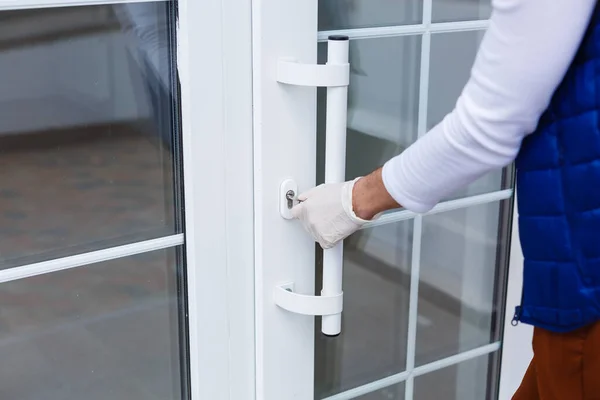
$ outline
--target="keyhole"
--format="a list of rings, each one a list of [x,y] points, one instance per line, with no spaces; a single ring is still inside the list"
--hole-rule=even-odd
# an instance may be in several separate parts
[[[291,209],[293,206],[294,201],[295,197],[295,193],[293,190],[289,190],[288,192],[287,190],[286,196],[288,209]]]

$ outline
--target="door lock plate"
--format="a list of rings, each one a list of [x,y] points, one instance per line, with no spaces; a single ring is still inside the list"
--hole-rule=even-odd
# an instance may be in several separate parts
[[[281,216],[285,219],[290,220],[294,218],[291,212],[293,206],[297,203],[298,189],[297,185],[295,181],[291,179],[287,179],[282,182],[280,187],[279,196],[279,207]]]

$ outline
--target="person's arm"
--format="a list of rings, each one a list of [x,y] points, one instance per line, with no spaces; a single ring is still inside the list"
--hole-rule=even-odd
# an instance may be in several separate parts
[[[597,0],[495,0],[491,23],[480,48],[471,75],[455,108],[445,119],[407,150],[385,164],[379,185],[383,184],[395,201],[410,210],[420,213],[428,211],[444,197],[492,170],[505,166],[514,160],[525,136],[534,130],[542,113],[547,107],[554,91],[562,79],[578,48]],[[379,202],[366,203],[357,197],[357,209],[367,209],[365,215],[374,215],[381,211]],[[355,187],[358,191],[362,186],[360,180]]]
[[[310,191],[310,196],[304,196],[295,213],[322,246],[330,247],[356,230],[360,225],[380,212],[401,206],[417,213],[427,212],[447,195],[468,184],[490,171],[505,166],[514,160],[524,137],[532,132],[574,57],[598,0],[494,0],[490,26],[484,37],[469,79],[453,111],[440,123],[401,154],[387,162],[383,168],[353,183],[350,199],[339,198],[337,212],[349,213],[351,223],[342,229],[332,206],[325,212],[321,205],[334,193],[325,186]],[[350,208],[341,206],[350,203]]]

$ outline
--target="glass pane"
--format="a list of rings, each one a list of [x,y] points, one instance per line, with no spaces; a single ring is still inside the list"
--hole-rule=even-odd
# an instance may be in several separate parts
[[[345,241],[344,258],[344,306],[342,334],[335,338],[327,338],[320,333],[320,326],[316,326],[315,385],[315,398],[320,399],[404,371],[406,363],[406,347],[408,324],[408,307],[412,243],[412,221],[404,222],[362,230]],[[317,261],[317,285],[320,291],[322,259],[322,252],[318,252]]]
[[[178,400],[186,398],[182,384],[186,375],[181,366],[186,362],[182,352],[184,343],[178,334],[184,315],[179,306],[176,278],[183,273],[177,249],[168,249],[0,284],[0,302],[3,306],[0,328],[0,384],[3,398],[56,400],[75,399],[97,400],[116,399],[139,400]]]
[[[399,384],[384,388],[368,394],[354,398],[357,400],[405,400],[405,388],[404,383]]]
[[[469,78],[471,69],[479,46],[484,34],[482,30],[464,32],[433,34],[431,40],[430,80],[428,102],[428,129],[430,129],[441,121],[455,106],[456,102]],[[506,188],[510,184],[509,180],[504,178],[505,174],[502,170],[496,170],[484,176],[467,187],[459,190],[451,195],[448,199],[452,199],[490,192]]]
[[[349,91],[346,174],[349,179],[368,173],[402,151],[417,139],[420,56],[421,40],[420,36],[401,37],[357,40],[351,41],[350,50],[352,69]],[[326,90],[318,90],[318,170],[323,171],[324,153]],[[326,62],[326,44],[320,44],[319,49],[320,62]],[[322,172],[317,179],[323,180]]]
[[[430,400],[434,399],[455,400],[470,400],[497,399],[496,388],[490,383],[494,369],[494,366],[497,362],[497,354],[491,354],[493,355],[480,357],[415,378],[414,400]]]
[[[0,85],[0,230],[3,239],[0,243],[0,269],[42,260],[181,232],[178,180],[179,160],[177,94],[174,90],[173,3],[153,2],[112,5],[26,10],[0,14],[4,19],[0,25],[0,66],[3,78]]]
[[[422,20],[422,1],[416,0],[405,0],[401,1],[387,0],[321,0],[319,3],[319,30],[331,30],[388,26],[414,24],[419,24]]]
[[[433,0],[433,13],[432,18],[433,22],[446,22],[470,20],[478,20],[487,19],[490,17],[492,10],[492,0]]]
[[[485,345],[498,340],[502,303],[502,283],[506,266],[502,256],[506,250],[506,227],[503,221],[508,220],[507,201],[503,201],[467,208],[425,217],[423,223],[416,356],[416,364],[421,365]]]

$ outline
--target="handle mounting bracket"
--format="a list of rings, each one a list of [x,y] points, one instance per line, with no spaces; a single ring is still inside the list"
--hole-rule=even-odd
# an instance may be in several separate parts
[[[306,64],[300,63],[290,60],[280,59],[278,63],[277,78],[278,82],[291,85],[314,87],[343,87],[349,85],[350,77],[350,71],[349,64]]]
[[[290,312],[298,314],[313,316],[319,316],[340,314],[343,309],[343,293],[331,296],[316,296],[299,294],[294,292],[294,282],[286,282],[275,286],[273,295],[275,303],[280,307]]]

